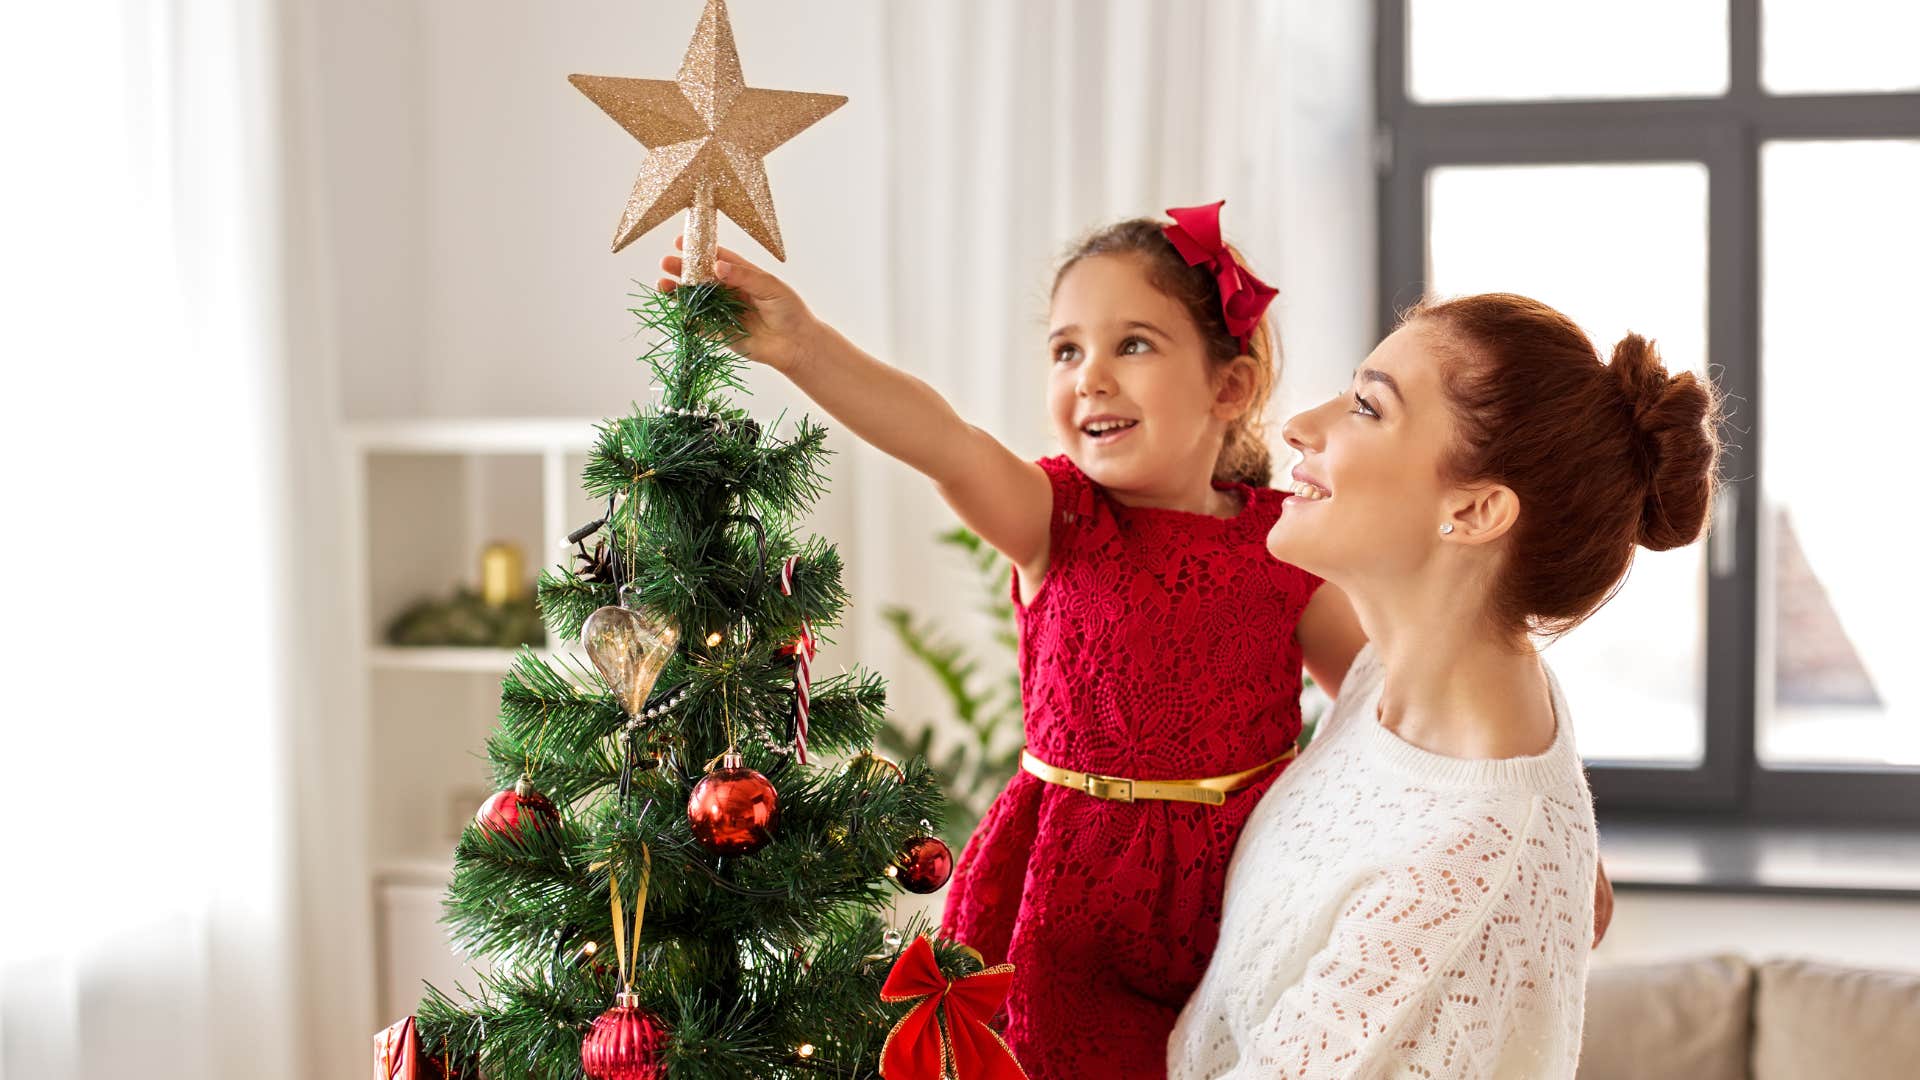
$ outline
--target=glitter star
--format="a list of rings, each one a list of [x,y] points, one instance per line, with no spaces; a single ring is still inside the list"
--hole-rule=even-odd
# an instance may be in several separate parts
[[[568,80],[650,150],[612,242],[615,253],[683,208],[694,208],[705,197],[777,259],[785,258],[763,157],[846,102],[845,96],[747,88],[723,0],[708,0],[675,82],[574,74]]]

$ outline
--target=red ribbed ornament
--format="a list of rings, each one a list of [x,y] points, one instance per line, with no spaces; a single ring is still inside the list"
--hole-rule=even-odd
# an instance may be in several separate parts
[[[690,829],[695,839],[710,853],[728,856],[752,854],[769,842],[778,821],[778,801],[776,789],[764,775],[744,766],[741,755],[730,753],[721,758],[720,767],[708,773],[693,789],[687,810]]]
[[[536,831],[544,831],[558,825],[559,817],[558,810],[552,802],[532,787],[530,781],[523,777],[513,789],[500,791],[489,797],[476,814],[476,823],[490,835],[519,839],[523,821]]]
[[[594,1080],[665,1080],[666,1070],[661,1058],[668,1034],[665,1025],[640,1005],[638,995],[624,992],[617,996],[617,1004],[597,1018],[582,1044],[581,1061],[584,1072]]]

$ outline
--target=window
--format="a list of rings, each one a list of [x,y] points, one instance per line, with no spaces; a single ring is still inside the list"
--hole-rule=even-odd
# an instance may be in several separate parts
[[[1725,485],[1707,542],[1671,553],[1639,552],[1627,583],[1606,609],[1546,651],[1575,705],[1574,722],[1602,813],[1681,810],[1749,817],[1920,821],[1920,666],[1903,655],[1917,634],[1904,625],[1920,596],[1904,477],[1917,449],[1905,413],[1920,402],[1920,336],[1906,316],[1920,281],[1920,50],[1920,8],[1858,0],[1623,0],[1610,4],[1541,4],[1515,0],[1378,0],[1382,332],[1420,296],[1507,289],[1539,297],[1573,316],[1604,350],[1629,329],[1655,337],[1670,368],[1710,373],[1727,399]]]
[[[1427,174],[1427,282],[1437,295],[1513,290],[1558,306],[1603,343],[1648,324],[1662,327],[1661,350],[1670,367],[1705,371],[1707,171],[1696,162],[1673,163],[1438,166]],[[1706,635],[1704,558],[1698,547],[1641,556],[1625,588],[1591,621],[1550,648],[1549,655],[1568,695],[1583,706],[1574,715],[1578,744],[1589,757],[1698,765],[1705,751],[1704,689],[1700,679]],[[1641,678],[1620,680],[1621,670],[1637,671]]]
[[[1690,0],[1613,0],[1609,3],[1542,2],[1538,0],[1408,0],[1408,89],[1411,97],[1422,102],[1664,97],[1721,94],[1728,88],[1727,12],[1722,4]]]
[[[1782,766],[1811,763],[1920,767],[1920,666],[1914,663],[1915,548],[1904,493],[1888,483],[1915,455],[1912,428],[1898,419],[1904,402],[1920,402],[1920,341],[1906,316],[1920,283],[1915,261],[1920,252],[1920,139],[1771,141],[1761,146],[1761,372],[1766,395],[1761,436],[1769,493],[1761,522],[1761,620],[1762,668],[1758,746],[1761,761]],[[1809,430],[1826,432],[1816,445],[1798,436]]]

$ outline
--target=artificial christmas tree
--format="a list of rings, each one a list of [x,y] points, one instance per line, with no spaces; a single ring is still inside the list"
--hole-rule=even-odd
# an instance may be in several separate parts
[[[976,1048],[1009,968],[967,985],[964,1029],[945,992],[982,972],[971,949],[927,937],[927,926],[889,927],[883,914],[902,875],[917,890],[944,884],[952,856],[928,836],[943,801],[923,760],[896,766],[870,754],[884,711],[884,683],[866,670],[814,679],[813,641],[836,625],[846,602],[838,552],[823,540],[796,536],[793,523],[824,490],[825,431],[804,418],[787,434],[763,427],[731,402],[743,363],[727,346],[741,334],[739,301],[706,277],[717,209],[782,254],[760,157],[844,100],[744,88],[722,0],[710,0],[677,82],[575,76],[572,81],[652,150],[616,237],[615,249],[688,206],[688,282],[669,294],[645,293],[635,313],[658,344],[644,356],[658,386],[658,402],[604,424],[583,474],[585,490],[609,510],[575,533],[581,564],[541,574],[539,611],[558,640],[581,640],[591,664],[521,654],[503,685],[499,725],[487,748],[500,791],[460,840],[446,910],[457,940],[492,964],[474,987],[428,989],[416,1016],[421,1071],[488,1079],[597,1077],[745,1078],[877,1075],[892,1031],[891,1080],[935,1080],[949,1068],[953,1035]],[[911,991],[881,992],[905,951],[912,953]],[[808,760],[807,751],[852,756],[841,769]]]

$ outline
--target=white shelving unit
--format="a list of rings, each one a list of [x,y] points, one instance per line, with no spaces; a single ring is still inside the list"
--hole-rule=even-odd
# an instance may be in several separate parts
[[[370,882],[378,924],[378,993],[381,1016],[409,1013],[423,978],[447,987],[463,978],[467,965],[451,948],[437,920],[460,828],[491,791],[483,749],[497,718],[499,684],[517,651],[505,649],[386,645],[385,628],[399,612],[423,597],[448,595],[456,585],[477,583],[480,552],[492,540],[514,541],[527,555],[529,585],[540,569],[567,559],[566,534],[601,512],[579,489],[580,474],[595,435],[596,419],[393,421],[350,426],[347,433],[352,552],[349,558],[356,638],[354,656],[362,675],[371,755]],[[539,653],[555,656],[560,644],[551,641]]]

